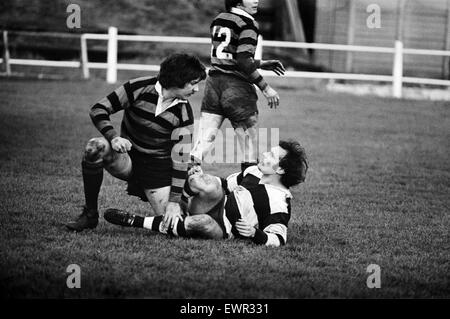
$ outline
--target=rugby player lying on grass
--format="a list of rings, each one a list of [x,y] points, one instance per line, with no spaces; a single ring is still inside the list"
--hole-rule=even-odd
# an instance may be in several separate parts
[[[286,244],[287,234],[287,227],[291,213],[291,207],[290,202],[292,197],[289,188],[304,181],[308,167],[305,151],[297,141],[281,141],[278,146],[272,148],[270,152],[263,153],[260,162],[256,165],[248,167],[244,172],[233,174],[226,179],[203,173],[200,166],[194,166],[190,171],[185,185],[183,194],[187,199],[187,215],[182,219],[176,219],[169,225],[163,225],[163,216],[145,217],[132,214],[116,209],[106,209],[104,216],[107,221],[116,225],[138,227],[176,236],[213,239],[242,238],[250,238],[255,243],[270,246],[278,246]]]

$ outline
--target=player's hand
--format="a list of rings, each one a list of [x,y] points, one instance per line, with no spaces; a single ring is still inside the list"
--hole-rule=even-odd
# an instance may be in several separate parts
[[[190,176],[196,174],[201,174],[203,173],[202,169],[200,165],[193,165],[188,171],[188,176]]]
[[[120,137],[115,137],[115,138],[111,140],[111,145],[113,150],[120,153],[125,153],[131,150],[132,145],[130,141],[124,138]]]
[[[236,228],[241,236],[247,237],[249,238],[253,238],[255,235],[256,230],[255,227],[251,226],[247,221],[243,219],[239,219],[235,224]]]
[[[270,107],[271,108],[276,108],[279,104],[280,99],[278,93],[272,88],[268,85],[264,91],[263,92],[263,93],[267,100]]]
[[[285,73],[285,69],[282,63],[278,60],[265,60],[267,61],[262,61],[260,65],[260,68],[264,70],[268,70],[272,71],[278,75],[279,76],[284,74]]]
[[[177,220],[179,220],[183,221],[182,211],[181,207],[179,203],[171,202],[169,202],[166,208],[166,209],[163,220],[163,230],[167,231],[170,227],[172,230],[175,226],[177,222]]]

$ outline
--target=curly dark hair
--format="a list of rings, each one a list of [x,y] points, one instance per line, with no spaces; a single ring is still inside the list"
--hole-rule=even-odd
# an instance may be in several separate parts
[[[306,173],[308,169],[308,163],[306,154],[305,149],[301,146],[299,142],[291,140],[286,141],[280,141],[279,146],[288,152],[284,157],[280,159],[279,166],[283,169],[285,173],[281,177],[281,182],[284,186],[288,188],[304,182],[306,177]]]
[[[242,3],[242,0],[225,0],[225,7],[226,11],[230,11],[232,7],[236,7],[239,3]]]
[[[167,89],[174,88],[183,88],[188,83],[197,79],[204,80],[206,77],[206,70],[204,66],[196,56],[183,53],[176,53],[178,54],[173,54],[168,57],[161,63],[158,78],[158,80],[163,88]]]

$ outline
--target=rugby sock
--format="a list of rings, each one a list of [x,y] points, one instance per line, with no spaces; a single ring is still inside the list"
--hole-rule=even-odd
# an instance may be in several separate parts
[[[177,222],[175,226],[175,229],[168,229],[168,231],[163,231],[162,226],[163,216],[152,216],[150,217],[145,217],[143,221],[143,225],[142,227],[147,229],[165,234],[174,235],[174,236],[183,237],[188,237],[183,221],[177,220]]]
[[[250,127],[245,130],[241,127],[237,127],[235,130],[235,134],[237,138],[240,151],[238,151],[238,159],[243,163],[247,163],[245,162],[252,163],[257,162],[258,153],[258,145],[256,131],[256,127]]]
[[[185,228],[184,221],[182,221],[178,219],[174,228],[169,230],[169,233],[171,233],[175,236],[180,237],[189,237],[187,233]]]
[[[194,192],[191,188],[187,180],[186,180],[184,185],[182,195],[184,195],[186,198],[191,197],[196,195],[197,193]]]
[[[145,217],[143,223],[143,228],[158,232],[165,233],[167,233],[162,231],[162,226],[163,216],[161,215],[159,216],[155,216]]]
[[[138,228],[142,228],[144,227],[144,223],[145,217],[140,216],[136,215],[134,215],[134,217],[133,221],[132,226]]]
[[[103,162],[91,163],[84,160],[82,162],[82,172],[84,188],[85,199],[87,208],[92,209],[98,210],[98,198],[103,178]]]

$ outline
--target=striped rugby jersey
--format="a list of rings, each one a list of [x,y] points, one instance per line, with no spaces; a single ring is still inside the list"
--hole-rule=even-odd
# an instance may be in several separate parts
[[[230,193],[227,197],[224,220],[226,230],[229,235],[240,236],[234,225],[237,220],[242,218],[248,221],[253,226],[257,228],[253,241],[258,244],[263,244],[269,246],[277,246],[284,245],[287,240],[287,228],[291,213],[291,207],[290,203],[292,195],[288,189],[266,184],[260,184],[262,173],[256,165],[247,168],[243,173],[233,174],[226,178],[227,186]]]
[[[257,69],[260,67],[260,61],[254,59],[259,33],[258,25],[252,16],[243,10],[236,8],[232,8],[230,12],[220,13],[213,21],[210,27],[212,44],[211,55],[211,65],[210,74],[217,72],[236,75],[258,86],[262,91],[266,88],[267,84]]]
[[[109,142],[119,135],[111,123],[110,115],[122,110],[124,110],[120,136],[127,139],[131,142],[134,149],[143,154],[156,159],[172,159],[172,179],[170,201],[179,202],[186,177],[189,154],[191,147],[194,118],[192,109],[188,101],[182,100],[155,116],[159,95],[155,87],[157,81],[157,77],[143,77],[128,81],[113,92],[99,101],[91,108],[90,115],[95,126]]]

